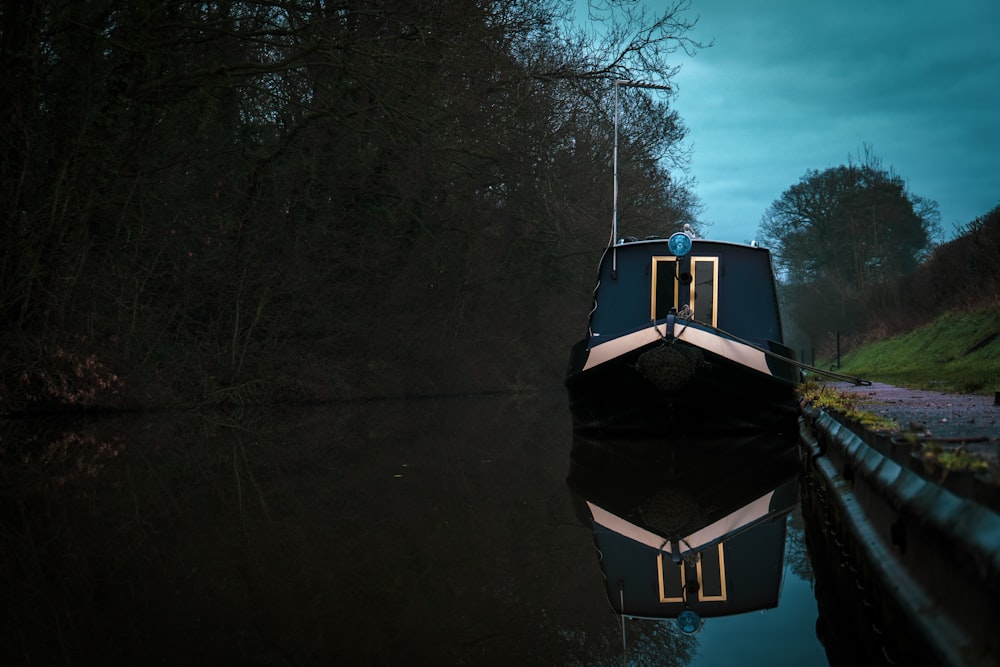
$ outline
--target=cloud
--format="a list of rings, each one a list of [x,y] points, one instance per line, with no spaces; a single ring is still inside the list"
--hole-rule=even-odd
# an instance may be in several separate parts
[[[751,3],[732,0],[694,0],[691,11],[701,16],[693,37],[716,45],[685,61],[677,80],[676,107],[689,128],[697,190],[705,205],[705,219],[714,222],[708,235],[724,240],[741,241],[751,239],[766,208],[809,169],[823,169],[845,163],[866,143],[908,183],[911,193],[938,201],[945,229],[984,214],[1000,201],[1000,124],[996,123],[1000,80],[1000,43],[993,34],[1000,21],[1000,4],[975,0],[932,1],[848,0],[832,4],[799,0],[769,0]]]

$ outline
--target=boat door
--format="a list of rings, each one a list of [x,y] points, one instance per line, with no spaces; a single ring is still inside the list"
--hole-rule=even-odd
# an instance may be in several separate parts
[[[718,317],[717,307],[718,296],[719,257],[688,256],[679,258],[675,256],[653,256],[651,274],[651,317],[654,321],[664,319],[672,307],[679,313],[686,304],[694,314],[694,320],[717,327]]]

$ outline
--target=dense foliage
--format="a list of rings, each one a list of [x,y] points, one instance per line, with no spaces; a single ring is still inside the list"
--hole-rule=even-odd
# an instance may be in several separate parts
[[[956,230],[955,238],[934,248],[928,259],[910,275],[902,278],[895,283],[895,294],[900,306],[897,310],[901,320],[895,329],[910,328],[913,323],[922,323],[945,311],[959,311],[1000,308],[1000,205],[982,216],[978,217]]]
[[[811,192],[809,186],[838,180],[855,167],[847,166],[809,174],[770,208],[761,230],[774,245],[776,262],[782,278],[780,285],[793,340],[788,341],[809,359],[809,353],[829,359],[839,350],[845,352],[864,344],[919,330],[944,315],[976,321],[983,314],[1000,314],[1000,206],[956,229],[951,241],[935,243],[940,234],[934,203],[905,192],[897,176],[887,189],[896,193],[887,197],[903,214],[894,218],[892,206],[854,208],[853,216],[867,215],[872,223],[827,227],[827,235],[788,214],[790,202],[807,202],[809,197],[794,197],[810,192],[815,199],[830,191],[819,188]],[[871,195],[865,188],[845,188],[827,201],[854,202]],[[959,370],[968,380],[961,389],[977,385],[972,376],[996,372],[990,364],[984,362],[977,373]],[[909,364],[908,371],[940,376],[945,370],[940,359],[927,369]],[[894,241],[880,245],[869,240],[882,233]],[[802,205],[802,211],[818,210],[823,207]],[[961,354],[947,363],[968,361]],[[858,253],[878,248],[882,250],[868,255]],[[922,341],[912,353],[924,350]],[[852,219],[846,213],[841,221]]]
[[[104,403],[116,391],[132,402],[251,400],[470,391],[528,385],[559,375],[565,350],[585,318],[593,263],[608,234],[610,214],[611,80],[635,78],[665,85],[676,72],[674,53],[694,50],[685,0],[653,15],[628,0],[591,1],[589,31],[570,20],[578,4],[567,0],[502,1],[310,0],[134,3],[41,1],[0,5],[0,177],[0,402],[0,411],[63,402]],[[686,129],[662,95],[629,88],[622,95],[620,219],[628,233],[667,233],[694,219],[697,205],[684,178]]]
[[[808,340],[814,343],[828,339],[832,331],[861,329],[896,305],[893,286],[899,277],[911,274],[933,248],[939,232],[937,204],[908,192],[904,180],[888,168],[867,148],[862,160],[822,171],[810,170],[770,206],[762,220],[760,236],[772,250],[783,288],[787,313]]]

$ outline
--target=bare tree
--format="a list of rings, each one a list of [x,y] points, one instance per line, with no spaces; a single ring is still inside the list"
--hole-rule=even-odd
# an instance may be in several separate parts
[[[673,56],[701,46],[686,38],[688,2],[679,2],[654,15],[632,1],[592,3],[602,30],[589,32],[571,19],[575,4],[562,0],[469,3],[459,0],[285,0],[270,3],[177,1],[128,6],[108,0],[80,4],[42,0],[0,5],[0,67],[19,74],[0,83],[0,212],[0,341],[31,365],[33,351],[53,341],[99,351],[146,376],[159,371],[184,394],[205,394],[261,377],[355,394],[431,390],[444,386],[510,382],[505,360],[518,359],[525,383],[539,380],[538,349],[563,347],[561,324],[585,307],[592,251],[606,238],[610,199],[611,81],[633,77],[666,84],[677,71]],[[636,93],[624,99],[623,150],[628,154],[628,218],[653,234],[694,219],[695,201],[685,176],[685,128],[669,101]],[[440,377],[405,370],[419,354]],[[513,327],[533,334],[515,339],[502,333]]]

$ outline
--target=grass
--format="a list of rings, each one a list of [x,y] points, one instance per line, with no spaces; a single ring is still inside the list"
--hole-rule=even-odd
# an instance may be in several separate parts
[[[856,423],[871,431],[899,431],[901,427],[894,421],[871,412],[860,409],[855,396],[835,389],[813,379],[805,382],[799,386],[798,391],[801,400],[805,403],[819,409],[840,414],[849,421]]]
[[[989,395],[1000,388],[1000,308],[961,313],[949,312],[942,314],[929,325],[905,334],[866,345],[845,355],[842,360],[841,372],[892,385],[957,393],[971,393]]]
[[[960,449],[952,449],[946,448],[937,443],[932,442],[926,444],[922,450],[922,456],[925,462],[942,470],[945,475],[949,472],[961,471],[977,473],[989,471],[989,464],[977,455]]]

